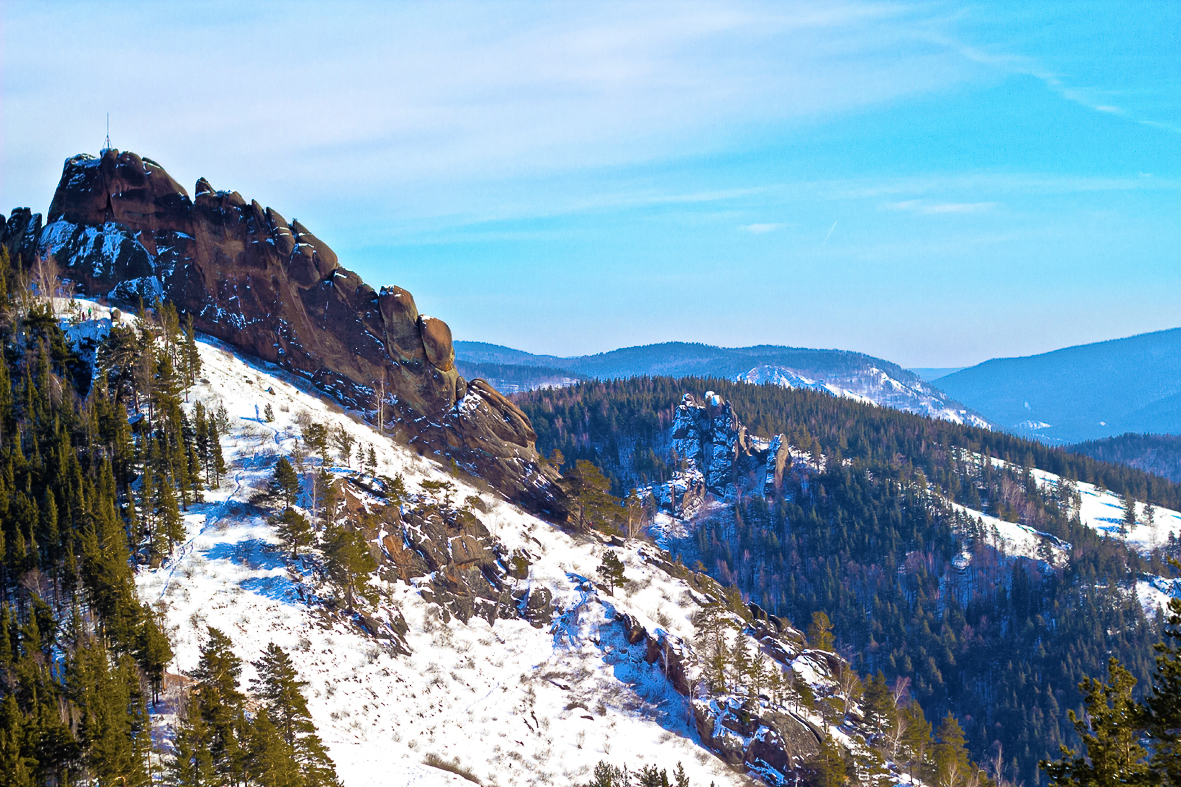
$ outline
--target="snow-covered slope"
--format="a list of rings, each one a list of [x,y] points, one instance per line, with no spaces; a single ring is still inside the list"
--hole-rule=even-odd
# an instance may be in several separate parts
[[[830,376],[825,379],[812,379],[790,368],[771,365],[759,365],[735,377],[736,381],[757,384],[772,384],[788,388],[817,390],[864,403],[882,406],[967,425],[990,428],[990,423],[918,378],[908,381],[899,380],[880,368],[871,365],[866,368]]]
[[[242,659],[253,660],[271,640],[293,653],[309,686],[310,707],[346,785],[424,785],[462,783],[455,775],[423,763],[428,754],[458,762],[487,784],[556,784],[586,780],[598,760],[657,763],[668,769],[681,760],[694,783],[739,784],[739,777],[695,743],[688,702],[669,688],[660,670],[644,662],[641,646],[629,646],[613,617],[623,605],[650,630],[660,627],[687,637],[693,632],[685,614],[683,582],[644,562],[637,547],[617,549],[636,587],[604,598],[582,578],[593,576],[603,547],[595,541],[580,541],[485,494],[490,529],[506,546],[535,555],[528,581],[549,587],[562,614],[554,633],[519,619],[445,624],[436,605],[424,601],[415,587],[401,583],[383,585],[380,619],[405,618],[410,655],[402,655],[346,618],[304,602],[321,589],[309,570],[293,571],[283,557],[275,531],[247,499],[269,477],[275,456],[293,448],[296,414],[303,410],[320,422],[340,426],[377,451],[380,475],[401,474],[412,492],[424,479],[448,477],[439,465],[416,456],[281,376],[248,364],[213,343],[201,343],[204,379],[191,394],[211,407],[223,402],[236,426],[225,445],[231,480],[185,516],[190,539],[172,562],[139,576],[140,593],[163,613],[176,647],[176,670],[194,669],[206,625],[229,632]],[[274,424],[258,418],[268,403],[275,412]],[[482,493],[457,481],[461,498]]]
[[[248,687],[256,660],[271,641],[291,652],[306,687],[310,709],[345,786],[469,784],[460,771],[484,785],[583,784],[598,761],[672,769],[680,762],[693,785],[749,785],[748,771],[778,783],[777,773],[744,752],[768,749],[769,727],[760,725],[760,706],[800,736],[786,758],[798,765],[826,724],[814,709],[771,707],[768,698],[756,701],[753,729],[750,701],[697,695],[698,667],[691,653],[694,614],[721,587],[668,562],[668,555],[649,543],[570,534],[524,512],[385,437],[292,377],[264,364],[245,360],[213,340],[199,338],[202,377],[189,393],[189,408],[199,400],[212,412],[224,407],[231,425],[222,443],[229,472],[225,482],[184,514],[187,540],[164,565],[138,573],[138,593],[159,613],[176,651],[164,702],[155,707],[156,736],[167,748],[178,702],[210,625],[228,634],[246,665],[241,685]],[[265,510],[252,502],[271,477],[277,458],[295,454],[301,423],[310,420],[346,432],[377,457],[376,471],[366,477],[347,465],[324,468],[356,490],[380,486],[379,477],[402,477],[410,501],[428,496],[424,482],[454,483],[456,498],[475,508],[503,553],[528,556],[527,571],[511,580],[520,592],[522,614],[459,621],[427,589],[437,576],[376,582],[380,601],[354,616],[325,601],[332,593],[312,559],[289,559]],[[843,662],[832,654],[804,649],[802,634],[764,616],[744,628],[752,650],[768,652],[788,678],[807,681],[821,697],[836,690],[833,673]],[[94,303],[80,301],[67,327],[78,349],[87,355],[115,322],[136,320]],[[606,549],[621,558],[629,584],[609,592],[593,580]],[[861,746],[853,730],[832,726],[832,735],[849,746]],[[534,598],[545,599],[540,615],[523,614]],[[712,752],[725,748],[738,758],[729,765]],[[379,505],[356,491],[363,506]]]

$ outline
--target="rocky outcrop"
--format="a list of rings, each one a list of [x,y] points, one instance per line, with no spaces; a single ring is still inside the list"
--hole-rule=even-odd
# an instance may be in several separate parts
[[[538,627],[549,623],[553,614],[553,595],[548,589],[528,582],[529,555],[520,550],[510,553],[495,539],[476,513],[466,506],[457,508],[447,500],[418,499],[417,504],[403,511],[401,505],[383,498],[383,493],[352,478],[336,482],[335,497],[339,501],[335,519],[362,534],[378,562],[380,576],[390,581],[402,581],[419,587],[424,598],[440,606],[445,622],[454,617],[465,623],[477,616],[491,623],[498,619],[522,618]]]
[[[721,700],[693,701],[694,722],[702,743],[729,764],[759,773],[773,783],[785,783],[789,774],[804,767],[806,761],[818,753],[824,732],[804,717],[782,709],[768,708],[757,702],[729,697]]]
[[[730,765],[759,775],[769,784],[787,784],[805,768],[805,763],[819,751],[824,732],[804,715],[768,701],[766,697],[744,698],[728,695],[712,697],[698,693],[699,676],[694,675],[694,657],[687,644],[659,629],[649,632],[637,618],[625,612],[616,611],[615,619],[629,645],[644,647],[644,661],[659,668],[675,691],[687,698],[692,709],[694,725],[703,745]],[[803,658],[811,671],[826,678],[844,665],[839,658],[824,651],[805,650],[805,636],[779,618],[768,614],[756,605],[750,605],[750,618],[743,632],[758,644],[758,649],[778,664],[778,669],[791,670],[797,659]]]
[[[6,222],[0,240],[15,258],[51,257],[84,294],[131,302],[164,298],[193,319],[196,329],[304,378],[348,406],[378,416],[400,438],[426,454],[442,454],[492,484],[514,502],[549,516],[561,517],[561,497],[553,483],[556,473],[539,462],[532,427],[519,409],[484,383],[464,381],[456,371],[450,329],[443,321],[419,314],[412,295],[399,287],[385,287],[378,292],[339,264],[336,254],[302,224],[231,191],[217,191],[204,179],[198,180],[193,198],[157,163],[132,153],[107,150],[98,158],[82,154],[68,160],[42,229],[39,216],[18,209]]]
[[[42,216],[38,213],[34,213],[28,208],[16,208],[7,219],[0,213],[0,247],[6,248],[13,265],[19,264],[26,268],[31,267],[36,256],[38,243],[42,226]]]
[[[686,393],[676,411],[672,428],[671,459],[684,467],[667,482],[637,491],[644,497],[652,497],[659,508],[681,519],[691,518],[707,499],[728,500],[739,494],[771,495],[781,488],[785,470],[791,461],[790,451],[784,435],[777,435],[769,441],[751,435],[735,414],[730,403],[710,390],[700,403],[691,393]]]

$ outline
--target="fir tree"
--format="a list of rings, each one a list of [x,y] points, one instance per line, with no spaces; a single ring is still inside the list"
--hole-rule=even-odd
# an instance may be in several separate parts
[[[811,759],[809,766],[814,776],[813,783],[818,787],[843,787],[848,781],[844,759],[838,746],[829,734],[821,742],[819,752]]]
[[[1142,721],[1153,741],[1153,751],[1150,765],[1153,772],[1163,777],[1166,783],[1175,787],[1181,786],[1181,599],[1174,598],[1169,601],[1167,614],[1163,626],[1163,640],[1155,646],[1158,653],[1151,692],[1144,702]]]
[[[1086,749],[1085,756],[1065,746],[1061,746],[1062,759],[1057,762],[1042,761],[1041,766],[1053,786],[1104,787],[1111,785],[1147,784],[1151,772],[1145,760],[1146,752],[1139,744],[1141,710],[1131,695],[1137,680],[1113,656],[1108,663],[1109,683],[1087,677],[1080,686],[1087,714],[1081,718],[1072,710],[1067,713]]]
[[[584,531],[593,526],[600,527],[610,527],[622,513],[619,499],[610,494],[610,483],[595,465],[585,460],[578,460],[573,469],[568,471],[559,482],[559,486],[566,495],[570,504],[570,515],[576,528],[580,531]]]
[[[306,787],[307,783],[302,776],[295,758],[293,749],[284,741],[275,725],[272,723],[268,709],[261,708],[249,727],[247,747],[248,747],[246,774],[252,784],[268,787]]]

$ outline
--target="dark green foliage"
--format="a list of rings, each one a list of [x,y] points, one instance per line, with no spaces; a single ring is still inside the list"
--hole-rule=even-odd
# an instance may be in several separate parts
[[[295,501],[301,489],[301,484],[299,476],[288,459],[284,456],[279,458],[267,488],[268,497],[279,502],[284,509],[289,508]]]
[[[1086,787],[1114,787],[1118,785],[1148,784],[1150,771],[1145,759],[1146,752],[1139,744],[1139,708],[1131,693],[1137,680],[1112,657],[1108,667],[1109,683],[1092,678],[1085,679],[1079,688],[1084,692],[1085,716],[1077,716],[1072,709],[1069,715],[1086,749],[1085,757],[1068,747],[1062,746],[1063,759],[1055,763],[1044,762],[1042,766],[1052,785]]]
[[[305,787],[331,787],[338,784],[334,766],[316,732],[303,692],[306,684],[299,679],[289,655],[272,642],[257,663],[258,677],[254,687],[265,712],[266,724],[272,726],[279,741],[285,749]],[[281,757],[273,744],[268,744],[274,752],[268,756],[277,761]],[[265,717],[261,712],[255,726]],[[285,782],[275,781],[276,787]]]
[[[100,353],[100,376],[92,390],[83,364],[73,355],[55,316],[40,306],[26,311],[5,296],[14,289],[0,263],[0,401],[0,784],[52,785],[82,783],[141,785],[148,784],[149,724],[147,687],[157,692],[172,654],[167,638],[134,592],[132,560],[167,551],[167,531],[156,532],[155,499],[146,510],[134,494],[133,484],[146,469],[149,423],[132,430],[123,401],[149,403],[137,384],[138,335],[117,327]]]
[[[314,539],[314,532],[311,524],[307,518],[293,508],[287,507],[273,520],[279,535],[293,556],[297,557],[302,549],[311,545]]]
[[[819,752],[808,762],[809,778],[809,784],[815,787],[841,787],[848,782],[845,762],[841,750],[830,736],[826,735],[821,743]]]
[[[1158,652],[1150,693],[1141,701],[1134,696],[1135,679],[1115,657],[1108,662],[1108,683],[1088,677],[1079,685],[1084,697],[1085,713],[1080,716],[1071,711],[1070,716],[1086,750],[1082,754],[1065,746],[1061,747],[1062,758],[1056,762],[1042,761],[1041,766],[1054,787],[1116,787],[1120,785],[1160,785],[1170,787],[1181,785],[1181,599],[1170,599],[1161,642],[1155,646]]]
[[[621,586],[625,583],[624,566],[619,557],[608,548],[603,554],[602,561],[597,570],[600,579],[608,588],[609,592],[613,592],[615,588]]]
[[[666,770],[652,764],[642,766],[638,771],[630,772],[626,766],[617,767],[601,760],[595,767],[592,780],[584,787],[690,787],[690,783],[686,775],[682,763],[678,763],[671,777]]]
[[[1070,446],[1069,450],[1106,462],[1121,464],[1158,475],[1176,482],[1181,482],[1181,435],[1129,433],[1115,437],[1083,442]]]
[[[585,460],[578,460],[574,467],[567,470],[558,484],[569,500],[570,519],[578,530],[584,531],[592,527],[604,529],[615,529],[624,513],[619,499],[610,494],[610,483],[593,463]]]
[[[1155,647],[1158,652],[1152,683],[1153,688],[1144,705],[1143,720],[1155,744],[1151,764],[1154,771],[1162,775],[1170,785],[1181,786],[1181,599],[1174,598],[1170,601],[1162,639]]]
[[[812,619],[807,632],[809,645],[814,648],[822,650],[833,650],[834,642],[834,637],[832,633],[832,624],[827,615],[822,611],[817,611],[812,614]]]
[[[370,586],[371,573],[377,569],[377,562],[370,551],[369,546],[360,532],[349,528],[330,525],[325,534],[324,547],[325,565],[329,577],[343,593],[346,606],[350,612],[355,608],[358,597],[368,599],[372,594]]]

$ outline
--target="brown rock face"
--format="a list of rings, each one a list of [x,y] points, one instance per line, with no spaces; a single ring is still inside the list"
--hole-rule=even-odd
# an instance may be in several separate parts
[[[81,155],[68,160],[42,230],[39,215],[16,211],[0,230],[0,239],[17,257],[33,248],[54,260],[85,294],[129,301],[167,299],[193,318],[196,329],[305,378],[346,405],[375,415],[380,408],[397,436],[427,454],[443,454],[492,484],[512,500],[546,515],[561,516],[561,502],[552,483],[554,472],[542,468],[535,450],[535,434],[521,410],[481,381],[464,382],[455,369],[450,329],[442,320],[420,316],[411,294],[397,287],[383,288],[380,294],[339,263],[334,252],[303,225],[234,192],[217,191],[204,179],[197,181],[194,199],[156,163],[133,153],[108,150],[99,158]]]

